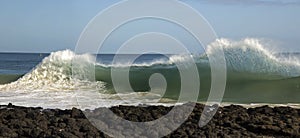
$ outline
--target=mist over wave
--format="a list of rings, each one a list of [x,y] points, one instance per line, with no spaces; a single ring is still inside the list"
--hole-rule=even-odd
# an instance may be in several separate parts
[[[249,38],[239,41],[233,41],[226,39],[220,39],[215,42],[211,44],[211,47],[223,47],[223,48],[227,63],[227,68],[233,71],[242,72],[257,73],[271,75],[280,75],[286,77],[295,77],[300,76],[300,64],[299,60],[294,60],[296,59],[291,57],[287,58],[279,57],[274,53],[270,50],[265,47],[258,39]],[[209,48],[207,54],[215,56],[219,55],[214,55],[215,53],[211,50]]]

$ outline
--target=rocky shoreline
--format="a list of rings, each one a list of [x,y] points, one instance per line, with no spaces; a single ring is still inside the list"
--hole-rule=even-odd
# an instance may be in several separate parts
[[[195,108],[186,121],[178,128],[170,134],[164,137],[249,137],[300,137],[300,109],[297,109],[289,107],[276,107],[272,108],[267,106],[252,108],[247,109],[241,106],[233,105],[219,108],[212,120],[206,126],[199,128],[198,123],[204,106],[197,103]],[[21,107],[10,104],[0,106],[0,137],[84,137],[109,137],[109,136],[100,131],[90,123],[81,110],[75,108],[66,110],[54,109],[46,109],[30,107]],[[136,107],[130,106],[119,106],[110,108],[115,114],[127,120],[138,122],[144,122],[154,120],[168,113],[173,107],[155,106],[140,106]],[[105,121],[101,123],[107,127],[117,130],[125,129],[117,126],[111,126]],[[99,114],[102,108],[101,108],[92,111]],[[150,136],[147,134],[140,134],[138,132],[136,136]],[[151,136],[155,137],[156,136],[155,132],[150,132]],[[126,136],[126,134],[120,134],[120,136]]]

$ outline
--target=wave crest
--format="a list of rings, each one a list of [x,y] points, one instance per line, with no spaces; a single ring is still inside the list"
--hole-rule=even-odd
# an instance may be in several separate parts
[[[93,83],[88,80],[81,80],[73,78],[72,73],[72,65],[74,60],[78,64],[89,64],[94,65],[94,59],[92,55],[87,54],[81,55],[77,55],[70,50],[65,50],[63,51],[59,51],[51,53],[48,57],[44,58],[42,62],[38,65],[30,72],[26,74],[18,80],[9,84],[4,85],[0,86],[0,90],[3,91],[21,90],[24,91],[69,91],[78,89],[98,88],[103,86],[102,82],[97,82]],[[86,74],[85,70],[80,70],[82,71],[76,74]],[[80,71],[78,69],[75,71]]]
[[[214,54],[214,47],[222,47],[224,52],[227,63],[227,69],[238,72],[245,72],[265,74],[274,75],[279,75],[289,77],[293,77],[300,76],[300,65],[299,61],[283,58],[277,56],[269,50],[261,43],[259,39],[249,38],[244,39],[240,41],[233,41],[228,39],[219,39],[212,43],[207,50],[207,54],[210,54],[210,56],[219,56]]]

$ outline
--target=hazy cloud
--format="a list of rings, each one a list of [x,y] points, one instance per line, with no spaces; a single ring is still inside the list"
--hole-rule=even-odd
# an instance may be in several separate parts
[[[226,4],[244,4],[249,5],[247,4],[258,5],[300,5],[300,0],[204,0],[201,2],[209,3]]]

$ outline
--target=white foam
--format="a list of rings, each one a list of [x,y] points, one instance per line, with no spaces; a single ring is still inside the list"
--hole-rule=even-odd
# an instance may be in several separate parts
[[[247,38],[240,41],[234,41],[227,39],[219,39],[210,45],[207,50],[207,54],[213,56],[218,56],[214,51],[215,47],[222,47],[226,58],[228,68],[240,72],[245,72],[258,73],[265,74],[280,75],[288,77],[293,77],[300,76],[300,62],[293,58],[287,59],[276,57],[274,53],[270,50],[265,47],[258,39],[252,38]]]
[[[106,94],[100,93],[96,91],[85,91],[77,91],[55,92],[45,92],[41,91],[25,92],[10,92],[0,93],[0,105],[6,105],[9,103],[13,103],[14,105],[32,107],[43,107],[44,109],[49,108],[53,109],[57,108],[62,109],[70,109],[74,107],[81,109],[93,109],[101,107],[109,107],[123,105],[129,105],[133,106],[142,105],[156,105],[171,106],[176,103],[156,103],[160,98],[160,96],[148,93],[144,93],[135,92],[124,94]]]
[[[89,86],[91,89],[96,87],[101,88],[104,82],[93,82],[93,83],[88,80],[81,80],[75,79],[72,75],[72,65],[74,60],[80,64],[89,64],[94,65],[94,63],[92,55],[84,54],[86,55],[77,55],[73,52],[69,50],[60,51],[51,53],[48,57],[44,58],[42,62],[38,65],[32,71],[28,73],[18,80],[9,84],[3,85],[0,86],[0,91],[20,91],[24,92],[39,91],[59,92],[66,91],[72,91],[78,89],[87,89]],[[77,70],[79,74],[86,74],[85,70]]]
[[[149,67],[159,65],[165,66],[169,66],[177,64],[182,64],[195,63],[192,61],[190,61],[191,57],[193,57],[193,55],[190,55],[181,54],[177,55],[172,55],[167,59],[157,59],[150,62],[134,63],[123,63],[125,62],[120,63],[116,61],[116,63],[112,64],[108,64],[96,63],[96,65],[104,67],[120,67],[118,68],[127,67]]]

